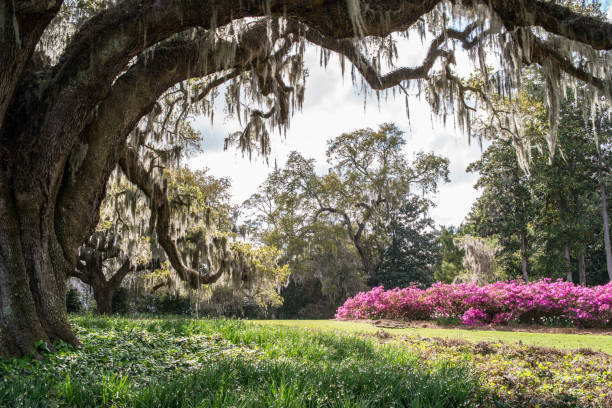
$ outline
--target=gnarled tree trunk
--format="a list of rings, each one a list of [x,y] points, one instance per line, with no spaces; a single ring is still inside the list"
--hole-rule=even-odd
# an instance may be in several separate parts
[[[31,351],[35,342],[43,340],[52,348],[52,341],[61,340],[71,344],[77,344],[78,340],[72,331],[67,319],[65,303],[65,288],[66,272],[70,265],[56,239],[52,204],[48,200],[45,189],[25,190],[6,181],[7,174],[4,172],[5,179],[0,184],[0,330],[0,355],[6,356],[23,354]]]
[[[95,255],[88,257],[86,264],[79,263],[74,271],[70,275],[79,279],[91,287],[96,304],[96,312],[100,315],[109,315],[113,313],[112,303],[114,295],[120,287],[123,280],[129,272],[135,269],[131,267],[129,260],[125,260],[121,266],[111,277],[107,279],[104,273],[103,266],[104,257]]]

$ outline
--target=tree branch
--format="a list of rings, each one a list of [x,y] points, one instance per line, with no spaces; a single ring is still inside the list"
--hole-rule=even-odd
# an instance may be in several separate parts
[[[517,27],[532,27],[539,26],[551,33],[589,45],[597,50],[612,50],[612,24],[593,17],[575,12],[564,6],[547,1],[535,0],[476,0],[482,4],[486,5],[490,4],[502,20],[508,31],[513,31]]]
[[[58,238],[66,254],[79,247],[97,223],[97,209],[105,194],[106,181],[117,163],[120,151],[124,149],[125,141],[140,119],[152,110],[159,97],[169,88],[180,81],[193,77],[207,76],[219,72],[224,73],[213,78],[197,96],[198,100],[203,99],[215,87],[248,69],[251,63],[258,58],[264,58],[266,51],[259,40],[265,32],[266,25],[261,23],[254,26],[242,36],[232,67],[226,67],[219,57],[219,53],[231,44],[220,42],[216,48],[205,47],[198,41],[191,40],[175,41],[157,48],[141,58],[123,75],[116,82],[108,95],[98,108],[97,114],[90,122],[84,131],[82,137],[87,147],[86,157],[75,175],[67,174],[58,198],[57,215],[64,227],[58,231]]]
[[[584,69],[577,67],[568,59],[562,55],[556,50],[554,45],[539,39],[527,30],[527,35],[531,40],[531,60],[524,58],[524,62],[528,64],[535,62],[543,66],[548,59],[557,65],[566,73],[584,82],[592,85],[597,88],[600,92],[608,98],[612,98],[612,81],[599,78]]]
[[[213,283],[219,279],[225,270],[222,266],[217,272],[210,274],[202,275],[197,271],[187,266],[184,262],[175,242],[170,235],[170,225],[171,209],[165,192],[150,176],[138,161],[138,154],[131,149],[127,148],[122,153],[119,162],[119,166],[128,179],[140,189],[151,202],[151,211],[156,213],[156,227],[157,239],[164,250],[172,266],[182,280],[188,283],[191,287],[196,288],[200,285]]]

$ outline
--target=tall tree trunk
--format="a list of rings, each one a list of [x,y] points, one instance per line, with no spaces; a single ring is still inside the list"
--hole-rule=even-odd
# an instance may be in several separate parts
[[[571,258],[570,253],[569,244],[566,242],[564,246],[564,255],[565,263],[567,270],[567,274],[566,278],[568,282],[573,282],[573,275],[571,267]]]
[[[67,262],[55,239],[53,217],[49,217],[45,200],[35,195],[18,196],[14,193],[6,171],[0,174],[0,356],[20,355],[32,351],[37,341],[45,341],[51,349],[53,342],[59,339],[71,344],[79,344],[68,322],[65,301],[65,286]]]
[[[586,286],[586,273],[585,256],[585,252],[583,248],[580,252],[578,259],[579,282],[581,286]]]
[[[564,255],[566,271],[566,278],[568,282],[573,282],[573,275],[571,267],[571,259],[568,239],[567,238],[567,234],[565,220],[564,215],[565,215],[562,196],[561,198],[561,193],[558,193],[559,216],[561,225],[564,242]]]
[[[96,313],[100,315],[108,315],[112,314],[112,299],[115,292],[114,288],[109,283],[105,278],[102,269],[102,263],[92,259],[92,262],[87,265],[87,275],[84,277],[75,276],[79,277],[82,281],[89,284],[92,289],[94,299],[96,303]]]
[[[353,241],[356,248],[360,257],[364,270],[368,276],[368,280],[373,281],[377,278],[375,276],[376,272],[371,262],[367,252],[361,243],[360,240],[353,237]]]
[[[601,204],[603,224],[604,244],[606,259],[606,263],[609,280],[612,281],[612,249],[610,239],[609,216],[608,218],[607,202],[605,186],[601,169],[601,162],[600,164],[600,168],[598,172],[598,176],[600,187]]]
[[[525,282],[529,282],[529,279],[527,266],[526,239],[525,235],[526,235],[524,231],[521,231],[520,235],[521,249],[521,266],[523,278]]]

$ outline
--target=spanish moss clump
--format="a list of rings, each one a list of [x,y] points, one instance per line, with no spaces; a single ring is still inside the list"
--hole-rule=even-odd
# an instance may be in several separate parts
[[[496,275],[495,255],[499,248],[495,242],[488,242],[481,238],[468,235],[459,238],[455,239],[455,244],[466,252],[463,263],[468,273],[456,277],[456,283],[475,283],[481,285],[493,282],[497,280]]]

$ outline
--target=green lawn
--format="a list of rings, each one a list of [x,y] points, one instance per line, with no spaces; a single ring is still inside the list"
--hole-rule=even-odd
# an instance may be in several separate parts
[[[542,347],[549,347],[572,350],[573,349],[586,348],[607,353],[612,355],[612,336],[608,335],[576,334],[557,334],[482,330],[464,329],[414,328],[384,328],[384,330],[392,335],[431,338],[437,337],[458,339],[473,342],[487,341],[496,342],[519,342],[526,345]],[[354,333],[374,333],[381,329],[365,322],[359,322],[328,320],[256,320],[257,324],[266,325],[325,330]]]

